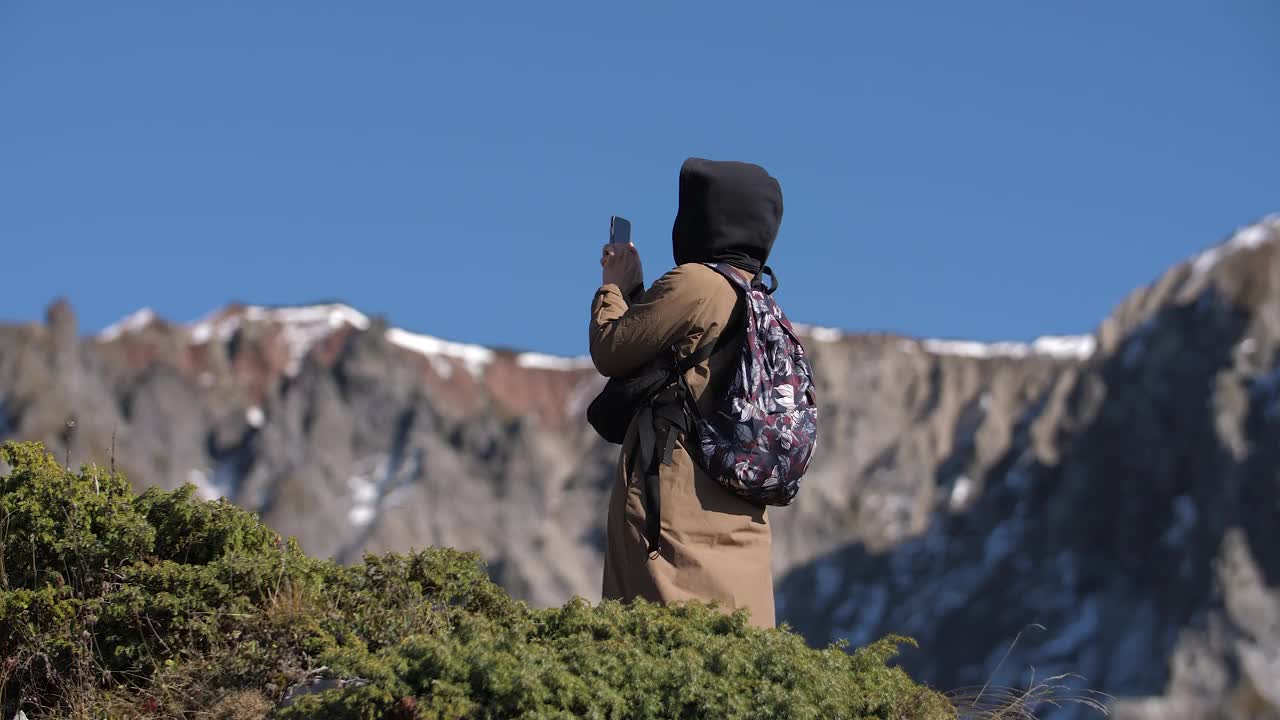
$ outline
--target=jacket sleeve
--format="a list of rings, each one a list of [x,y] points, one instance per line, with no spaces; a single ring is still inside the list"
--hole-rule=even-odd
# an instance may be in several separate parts
[[[698,310],[706,301],[704,294],[698,291],[698,283],[688,276],[688,270],[678,267],[663,276],[634,304],[628,304],[615,284],[606,284],[597,291],[593,300],[590,333],[590,353],[597,370],[604,376],[615,377],[628,375],[668,350],[673,343],[690,331]]]

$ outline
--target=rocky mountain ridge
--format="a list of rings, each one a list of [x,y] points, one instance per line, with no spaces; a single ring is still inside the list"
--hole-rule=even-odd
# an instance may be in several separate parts
[[[843,636],[860,643],[889,631],[913,634],[927,650],[904,659],[914,675],[942,687],[984,682],[1000,664],[999,680],[1020,685],[1028,668],[1080,672],[1091,686],[1127,698],[1115,708],[1120,717],[1271,717],[1216,708],[1280,708],[1280,632],[1277,443],[1280,419],[1280,217],[1249,226],[1128,298],[1090,336],[995,344],[849,334],[826,328],[802,327],[817,376],[822,412],[819,454],[795,506],[773,512],[780,615],[817,643]],[[559,604],[573,594],[598,597],[603,510],[617,449],[596,439],[581,416],[601,381],[589,361],[463,345],[405,331],[340,304],[293,308],[230,306],[190,326],[174,325],[144,310],[91,338],[80,337],[70,307],[58,303],[42,324],[0,327],[0,436],[42,440],[80,460],[114,461],[142,481],[171,487],[185,481],[258,511],[279,531],[298,536],[309,552],[350,560],[363,551],[446,544],[483,553],[500,583],[535,604]],[[1047,629],[1028,632],[1000,666],[1009,641],[1035,622]]]

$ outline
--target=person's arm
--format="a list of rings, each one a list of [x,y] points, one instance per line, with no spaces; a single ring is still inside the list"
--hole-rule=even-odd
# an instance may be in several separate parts
[[[607,283],[597,290],[592,305],[592,319],[590,331],[590,351],[593,362],[600,373],[608,377],[626,376],[670,349],[671,345],[689,330],[697,310],[705,301],[703,294],[697,291],[697,283],[689,282],[688,269],[677,267],[662,277],[635,303],[627,304],[617,283]]]

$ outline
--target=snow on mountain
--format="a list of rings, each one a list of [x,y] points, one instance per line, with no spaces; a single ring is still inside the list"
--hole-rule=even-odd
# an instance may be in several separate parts
[[[1070,359],[1084,359],[1090,357],[1095,352],[1097,345],[1096,338],[1092,335],[1076,335],[1072,336],[1044,336],[1037,339],[1032,343],[1032,353]]]
[[[369,317],[348,305],[338,303],[288,307],[234,306],[212,314],[185,329],[193,345],[202,345],[214,340],[226,343],[245,323],[265,323],[279,326],[288,355],[286,375],[296,375],[304,358],[316,345],[344,326],[363,331],[370,327]],[[985,343],[972,341],[939,339],[907,340],[904,348],[919,347],[933,354],[979,358],[1044,356],[1065,359],[1084,359],[1093,354],[1097,345],[1093,336],[1044,336],[1030,343],[1012,342]],[[426,357],[438,375],[446,379],[451,378],[456,360],[474,377],[480,377],[496,356],[495,350],[478,345],[456,342],[392,326],[384,332],[386,339],[394,345]],[[525,369],[560,371],[590,370],[594,367],[589,356],[562,356],[533,352],[522,352],[513,356],[516,366]],[[110,342],[144,329],[160,318],[149,308],[143,308],[105,329],[96,338],[102,342]],[[836,328],[794,323],[793,327],[799,336],[821,343],[840,342],[848,333]]]
[[[316,345],[344,326],[363,331],[369,328],[371,322],[365,314],[344,304],[322,304],[306,306],[270,307],[258,306],[236,306],[216,312],[188,326],[185,331],[193,344],[200,345],[213,341],[226,342],[247,323],[272,324],[279,327],[288,353],[287,375],[296,375],[304,358]],[[447,380],[455,367],[450,361],[458,361],[473,377],[479,377],[496,356],[493,350],[482,346],[457,342],[393,327],[386,330],[385,338],[394,345],[429,358],[436,373]],[[594,366],[588,356],[561,356],[532,352],[515,354],[514,361],[519,368],[560,371],[590,370]],[[157,320],[158,316],[149,308],[144,308],[111,325],[97,335],[100,342],[112,342],[125,335],[141,331]]]
[[[1002,357],[1009,358],[1024,358],[1034,356],[1040,356],[1071,360],[1082,360],[1092,355],[1096,348],[1096,340],[1091,334],[1077,336],[1045,336],[1037,339],[1030,343],[1014,342],[1004,342],[986,343],[970,341],[934,339],[927,339],[920,341],[920,345],[928,352],[939,355],[984,358]]]
[[[472,376],[478,377],[493,360],[495,353],[491,350],[481,346],[452,342],[428,335],[414,333],[397,328],[387,329],[386,339],[393,344],[408,350],[424,355],[433,361],[433,366],[442,377],[449,378],[453,368],[447,363],[437,362],[446,358],[460,361]]]
[[[144,329],[157,319],[156,313],[150,308],[143,308],[129,315],[104,329],[97,335],[97,339],[102,342],[111,342],[126,334],[140,331]]]
[[[1206,274],[1225,258],[1240,251],[1257,247],[1271,239],[1280,238],[1280,214],[1274,214],[1266,217],[1260,222],[1239,228],[1224,242],[1201,253],[1191,261],[1192,274],[1197,277]]]
[[[818,342],[836,342],[843,338],[845,333],[839,329],[827,327],[817,326],[800,323],[792,323],[793,330],[802,338],[810,338]]]
[[[534,369],[568,371],[590,369],[595,366],[589,356],[565,357],[529,352],[517,354],[515,361],[518,367],[529,369]]]
[[[189,337],[194,344],[204,344],[214,340],[225,343],[246,323],[272,323],[280,326],[288,353],[287,374],[293,376],[299,371],[302,361],[314,346],[345,325],[360,330],[368,329],[369,319],[364,314],[344,304],[324,304],[311,306],[279,307],[246,306],[224,310],[197,322],[188,328]]]

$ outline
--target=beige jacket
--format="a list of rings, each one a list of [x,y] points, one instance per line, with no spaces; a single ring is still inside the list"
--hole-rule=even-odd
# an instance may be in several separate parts
[[[640,597],[660,604],[691,600],[714,601],[727,613],[745,607],[756,626],[775,626],[771,563],[771,532],[765,510],[727,492],[693,463],[682,435],[677,438],[673,464],[660,467],[661,552],[652,560],[647,554],[642,469],[631,468],[636,449],[637,423],[633,421],[622,448],[609,507],[603,597],[628,601]],[[627,375],[667,353],[674,342],[684,356],[715,340],[726,326],[741,332],[743,308],[739,307],[737,290],[714,270],[698,263],[676,267],[657,281],[635,304],[629,306],[616,285],[603,285],[593,298],[590,334],[591,356],[600,373],[610,377]],[[708,414],[734,374],[735,353],[729,350],[690,370],[685,377],[701,410]]]

